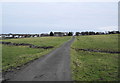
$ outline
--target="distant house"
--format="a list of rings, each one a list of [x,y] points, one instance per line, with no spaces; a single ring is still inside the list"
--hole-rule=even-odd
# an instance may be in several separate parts
[[[35,37],[40,37],[40,34],[0,34],[0,38],[22,38]]]
[[[68,32],[54,32],[54,36],[68,36]]]
[[[34,35],[33,34],[29,34],[29,37],[34,37]]]
[[[0,34],[0,38],[2,38],[2,34]]]
[[[13,38],[13,35],[11,34],[1,34],[1,37],[4,38]]]
[[[38,37],[38,35],[34,35],[34,37]]]
[[[14,38],[19,38],[19,35],[15,35]]]
[[[50,35],[47,33],[43,33],[40,35],[41,37],[48,36]]]
[[[2,34],[1,37],[4,38],[7,36],[4,34]]]
[[[20,36],[19,34],[19,38],[22,38],[21,34]]]
[[[63,32],[64,34],[64,36],[68,36],[69,33],[67,32]]]
[[[112,31],[112,34],[118,34],[120,32],[118,31]]]

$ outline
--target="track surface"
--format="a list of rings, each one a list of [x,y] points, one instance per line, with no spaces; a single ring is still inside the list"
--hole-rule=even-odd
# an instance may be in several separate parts
[[[73,41],[74,41],[74,36],[71,40],[65,43],[61,46],[53,51],[47,55],[44,56],[39,59],[36,60],[24,68],[20,70],[16,73],[15,72],[12,76],[11,74],[9,80],[12,81],[69,81],[73,80],[71,78],[70,61],[70,46]]]

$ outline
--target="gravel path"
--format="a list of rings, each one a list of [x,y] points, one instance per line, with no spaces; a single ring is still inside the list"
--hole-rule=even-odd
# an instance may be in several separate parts
[[[42,57],[41,58],[34,61],[24,68],[15,73],[13,71],[11,76],[11,74],[5,77],[10,77],[9,80],[14,81],[69,81],[73,80],[71,78],[70,61],[70,46],[72,42],[73,42],[75,38],[73,37],[71,40],[65,43],[61,46],[50,53],[49,54]]]

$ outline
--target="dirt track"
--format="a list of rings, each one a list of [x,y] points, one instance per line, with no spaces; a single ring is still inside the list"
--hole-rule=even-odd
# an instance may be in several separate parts
[[[73,41],[74,41],[74,36],[71,40],[65,43],[61,46],[53,51],[47,55],[44,56],[39,59],[38,59],[31,63],[27,66],[20,70],[15,73],[13,72],[5,75],[7,75],[6,77],[10,79],[8,80],[15,81],[69,81],[73,80],[71,78],[70,61],[70,46]]]

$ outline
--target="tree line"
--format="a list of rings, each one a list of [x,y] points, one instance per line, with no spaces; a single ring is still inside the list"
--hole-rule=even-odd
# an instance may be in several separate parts
[[[91,32],[85,31],[87,32],[76,32],[75,34],[76,36],[83,35],[96,35],[109,34],[120,34],[120,31],[114,31],[102,32],[97,32],[89,31]]]

